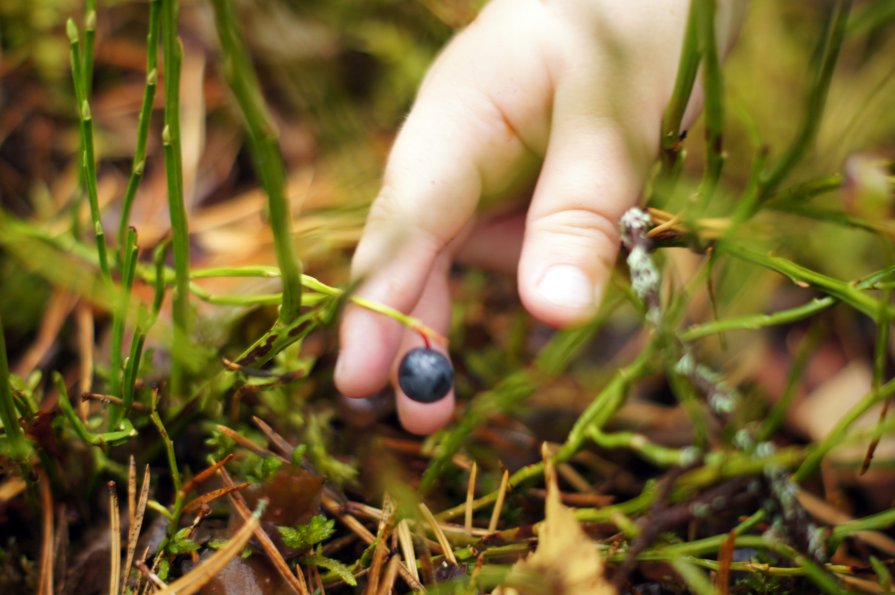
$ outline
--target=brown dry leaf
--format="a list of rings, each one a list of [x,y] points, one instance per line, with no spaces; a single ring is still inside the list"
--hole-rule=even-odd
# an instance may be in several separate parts
[[[494,592],[498,595],[508,595],[541,593],[555,595],[613,595],[617,592],[604,576],[604,565],[596,546],[582,529],[573,512],[562,504],[554,467],[549,458],[545,457],[546,462],[545,475],[547,494],[544,522],[540,524],[538,532],[539,542],[536,551],[523,560],[515,564],[506,580],[506,585]]]
[[[869,394],[872,388],[872,370],[870,364],[864,361],[853,361],[826,382],[817,388],[791,411],[790,418],[795,426],[815,441],[822,441],[847,413]],[[830,453],[831,459],[839,463],[849,463],[857,466],[863,460],[867,447],[866,443],[857,443],[836,448]],[[875,405],[853,425],[854,431],[867,430],[875,427],[879,418],[881,405]],[[895,460],[895,439],[888,437],[881,441],[876,453],[875,460],[879,462]]]

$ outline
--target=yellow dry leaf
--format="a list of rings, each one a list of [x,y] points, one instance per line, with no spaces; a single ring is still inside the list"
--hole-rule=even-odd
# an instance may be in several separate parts
[[[539,541],[536,551],[520,562],[516,563],[506,578],[505,585],[496,590],[494,595],[532,595],[536,594],[565,595],[614,595],[616,591],[605,577],[603,562],[595,544],[582,529],[572,511],[561,503],[555,470],[548,456],[545,456],[545,476],[547,491],[545,510],[545,520],[538,528]]]

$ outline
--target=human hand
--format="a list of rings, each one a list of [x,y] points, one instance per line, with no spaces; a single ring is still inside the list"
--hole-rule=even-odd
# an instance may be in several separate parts
[[[450,311],[447,279],[452,260],[459,255],[503,269],[518,265],[518,289],[522,303],[535,318],[559,328],[586,321],[598,307],[613,266],[619,243],[617,224],[620,215],[635,204],[644,179],[657,151],[663,111],[672,93],[689,4],[688,0],[493,0],[467,29],[458,34],[434,63],[421,86],[415,104],[392,148],[380,193],[373,204],[352,264],[352,276],[364,280],[358,294],[416,317],[438,332],[448,332]],[[341,350],[335,373],[336,387],[348,397],[367,397],[382,389],[390,379],[396,390],[398,415],[406,430],[425,435],[448,422],[454,407],[453,391],[437,403],[421,404],[402,394],[395,381],[399,358],[424,340],[392,319],[349,305],[341,325]],[[480,198],[507,194],[527,174],[535,173],[537,180],[526,216],[489,223],[475,219]],[[685,119],[693,118],[700,100],[697,88]]]

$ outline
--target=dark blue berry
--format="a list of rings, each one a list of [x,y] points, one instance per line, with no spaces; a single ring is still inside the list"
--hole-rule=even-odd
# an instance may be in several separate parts
[[[404,356],[400,364],[398,374],[398,380],[401,390],[409,397],[417,402],[429,403],[437,401],[444,397],[450,390],[453,384],[453,369],[449,359],[439,352],[426,348],[414,348]]]

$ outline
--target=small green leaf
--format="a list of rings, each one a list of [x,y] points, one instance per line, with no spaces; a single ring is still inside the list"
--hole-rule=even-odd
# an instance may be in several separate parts
[[[284,463],[282,460],[276,457],[266,457],[257,459],[257,462],[249,467],[246,472],[247,477],[250,482],[258,484],[264,483],[280,469]]]
[[[191,527],[185,527],[177,532],[168,546],[168,551],[175,555],[190,553],[196,551],[200,548],[200,545],[188,537]]]
[[[291,454],[291,463],[294,465],[300,465],[302,462],[306,453],[307,449],[306,445],[302,444],[298,444],[293,450]]]
[[[327,570],[336,576],[348,585],[353,587],[357,585],[356,580],[350,568],[341,562],[324,556],[318,552],[310,556],[305,557],[303,561]]]
[[[170,563],[168,559],[163,557],[159,562],[158,569],[156,573],[159,578],[163,581],[167,580],[170,570]]]
[[[226,539],[211,539],[207,544],[209,548],[216,550],[222,549],[224,547],[230,542]],[[240,557],[244,560],[250,557],[254,552],[251,546],[247,546],[240,552]]]
[[[327,539],[334,533],[334,520],[328,520],[324,515],[316,515],[307,524],[290,527],[278,526],[277,528],[283,540],[284,544],[291,548],[299,550],[306,550]]]

